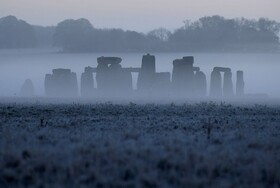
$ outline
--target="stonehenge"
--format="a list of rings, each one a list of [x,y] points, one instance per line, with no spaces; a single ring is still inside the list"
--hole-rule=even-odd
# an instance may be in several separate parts
[[[155,82],[156,74],[155,60],[155,56],[153,56],[149,54],[143,56],[142,61],[141,69],[139,73],[137,84],[137,89],[141,91],[142,90],[150,91],[152,88]]]
[[[189,97],[194,95],[194,91],[195,81],[194,79],[195,77],[193,63],[194,65],[194,57],[190,56],[186,57],[181,58],[183,59],[177,59],[173,61],[172,83],[173,90],[178,92],[177,94],[184,96],[185,95]]]
[[[194,80],[195,80],[194,84],[195,86],[195,96],[200,97],[206,97],[207,93],[207,81],[206,76],[202,71],[198,70],[197,70],[195,74]]]
[[[158,96],[160,95],[163,96],[163,95],[167,96],[169,92],[171,82],[170,81],[171,76],[169,72],[156,72],[156,61],[155,56],[149,54],[142,56],[142,60],[141,69],[140,67],[137,83],[137,90],[142,94],[154,94]]]
[[[201,71],[199,67],[195,67],[193,66],[194,62],[194,57],[192,56],[187,56],[180,59],[175,60],[174,59],[173,64],[172,83],[173,87],[172,89],[177,92],[181,95],[183,96],[194,97],[205,97],[207,92],[207,84],[206,75]]]
[[[116,95],[123,94],[132,91],[132,75],[130,70],[128,69],[122,68],[121,63],[122,59],[117,57],[101,57],[97,59],[98,63],[98,65],[96,69],[96,73],[97,89],[99,89],[103,92],[109,92],[113,91]]]
[[[81,97],[92,97],[95,91],[96,90],[100,93],[101,92],[103,96],[119,96],[133,92],[132,73],[135,72],[140,73],[140,68],[123,68],[120,63],[121,63],[122,59],[118,57],[99,57],[97,60],[98,64],[96,68],[90,67],[86,67],[84,72],[82,73],[81,80]],[[97,85],[95,90],[94,84],[95,81],[96,80]],[[95,75],[95,80],[94,80],[94,73]]]
[[[80,90],[81,97],[87,98],[91,98],[95,96],[110,97],[122,97],[134,95],[140,96],[167,97],[173,96],[177,97],[194,98],[204,98],[208,96],[206,74],[198,67],[194,66],[194,56],[186,56],[180,59],[175,59],[173,62],[173,67],[172,74],[169,72],[156,72],[156,59],[154,55],[147,54],[142,57],[141,67],[122,67],[121,63],[122,59],[118,57],[101,57],[97,58],[97,67],[85,67],[84,71],[81,75]],[[232,77],[232,72],[230,68],[222,67],[214,67],[211,74],[209,92],[209,96],[212,98],[230,98],[236,96],[244,96],[244,75],[243,71],[237,71],[236,88],[235,95]],[[78,86],[76,73],[72,73],[70,69],[54,69],[52,74],[46,74],[45,79],[45,93],[47,97],[78,97]],[[136,88],[133,87],[134,83],[132,73],[136,73],[137,77]]]
[[[171,83],[170,78],[171,80],[171,76],[169,72],[158,72],[160,73],[155,73],[155,80],[153,89],[155,94],[158,95],[165,95],[165,96],[169,94]]]
[[[60,97],[58,98],[65,97],[77,97],[78,95],[78,88],[77,75],[69,69],[53,69],[52,74],[46,74],[45,79],[45,93],[47,97]]]
[[[232,77],[232,73],[230,68],[220,67],[214,67],[214,68],[211,74],[210,89],[210,96],[216,98],[225,97],[229,98],[234,96],[233,87]],[[222,80],[222,74],[220,73],[224,73],[223,78]]]
[[[94,92],[94,85],[93,68],[91,67],[85,67],[84,73],[82,73],[81,78],[81,96],[84,97],[89,97],[93,96]]]

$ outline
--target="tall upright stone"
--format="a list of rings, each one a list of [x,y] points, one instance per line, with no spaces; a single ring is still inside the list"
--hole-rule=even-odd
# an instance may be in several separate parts
[[[153,87],[155,80],[156,67],[155,64],[155,56],[148,54],[143,56],[142,61],[141,69],[138,78],[137,85],[137,89],[141,91],[151,91]]]
[[[129,71],[125,69],[123,69],[119,72],[120,82],[120,90],[124,93],[131,92],[133,89],[133,84],[132,73]]]
[[[97,89],[101,91],[103,96],[112,97],[117,97],[124,96],[128,94],[132,91],[132,75],[130,70],[122,68],[121,63],[122,59],[117,57],[101,57],[97,59],[98,63],[98,65],[96,69],[96,73]]]
[[[196,72],[195,77],[195,92],[197,93],[195,93],[197,97],[206,97],[207,93],[207,83],[206,76],[203,72],[199,70],[199,71]]]
[[[44,84],[45,92],[45,96],[50,97],[54,97],[55,89],[55,85],[53,79],[52,74],[46,74],[45,77]]]
[[[235,96],[234,95],[233,88],[232,73],[231,71],[225,71],[224,74],[223,90],[223,93],[224,97],[228,97],[227,98]]]
[[[102,91],[107,91],[109,89],[110,81],[109,75],[110,73],[109,66],[108,59],[104,57],[101,57],[97,59],[97,63],[98,62],[96,74],[97,88]]]
[[[222,96],[222,77],[220,71],[215,69],[215,67],[211,74],[210,87],[210,97],[217,98],[223,97]]]
[[[29,79],[27,79],[22,86],[20,92],[20,96],[25,97],[30,97],[34,96],[35,93],[34,88],[33,82]]]
[[[237,75],[236,88],[236,95],[240,97],[244,96],[244,89],[245,85],[244,80],[244,75],[243,71],[237,71]]]
[[[187,56],[189,57],[184,57],[181,59],[177,59],[173,61],[172,83],[172,85],[174,92],[184,96],[192,96],[194,93],[194,74],[193,69],[194,57],[192,56]]]
[[[51,97],[77,97],[78,95],[78,88],[77,77],[76,73],[70,71],[72,70],[68,69],[53,69],[53,73],[51,74],[47,74],[45,77],[45,90],[46,96]]]
[[[155,80],[154,89],[153,87],[154,93],[157,95],[155,96],[163,97],[167,97],[169,94],[170,90],[171,82],[170,80],[171,76],[169,72],[158,72],[160,73],[156,73]]]
[[[92,67],[86,67],[84,73],[82,73],[81,78],[81,96],[84,97],[88,98],[89,97],[93,97],[94,91],[94,84],[93,71]]]

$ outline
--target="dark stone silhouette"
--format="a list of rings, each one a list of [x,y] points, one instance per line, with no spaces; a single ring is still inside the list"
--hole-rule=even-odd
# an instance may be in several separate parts
[[[233,97],[234,93],[233,92],[233,86],[231,69],[230,68],[216,67],[215,67],[211,75],[211,81],[210,92],[210,96],[213,97],[218,98],[223,96],[226,97]],[[224,74],[223,85],[222,87],[222,77],[221,72],[225,73]]]
[[[97,88],[104,92],[108,94],[112,94],[111,92],[113,91],[115,95],[121,94],[123,93],[132,91],[132,76],[131,74],[132,70],[124,68],[120,65],[122,59],[117,57],[101,57],[97,59],[98,63],[98,65],[96,69],[96,74]]]
[[[194,59],[193,55],[188,57],[183,57],[183,59],[177,59],[173,61],[173,65],[172,82],[173,89],[180,94],[188,96],[193,96],[194,94],[194,71],[193,67]]]
[[[239,98],[240,97],[244,96],[244,85],[245,87],[243,71],[237,71],[237,75],[236,88],[236,94]]]
[[[94,83],[93,72],[93,68],[91,67],[86,67],[84,73],[82,73],[81,78],[81,96],[84,97],[92,97],[94,93]]]
[[[85,69],[81,76],[81,97],[92,97],[96,96],[107,97],[128,97],[133,93],[132,80],[132,73],[138,73],[137,88],[138,96],[143,97],[166,97],[171,96],[187,98],[194,97],[202,98],[207,96],[207,82],[206,75],[201,71],[199,67],[194,67],[194,57],[192,56],[185,57],[173,61],[173,67],[172,80],[169,72],[156,72],[155,61],[155,56],[148,54],[143,56],[141,68],[122,68],[121,63],[122,59],[118,57],[101,57],[97,58],[98,64],[96,68],[90,67],[85,67]],[[75,73],[72,73],[70,69],[54,69],[52,74],[47,74],[45,78],[45,91],[47,96],[52,97],[74,97],[78,95],[77,77]],[[215,98],[230,97],[234,97],[232,77],[232,73],[230,68],[218,67],[214,67],[211,74],[210,87],[210,96]],[[236,90],[236,94],[240,96],[244,95],[244,85],[243,74],[242,70],[237,72]],[[94,75],[97,83],[96,90],[95,88]]]
[[[215,69],[214,69],[211,74],[210,89],[210,96],[213,97],[217,98],[222,97],[222,77],[220,71],[219,71]]]
[[[229,71],[225,71],[224,76],[223,89],[223,93],[224,97],[233,97],[234,95],[233,88],[232,73],[230,70]]]
[[[20,91],[20,96],[26,97],[30,97],[34,96],[35,93],[34,88],[33,82],[29,79],[27,79],[22,86],[21,90]]]
[[[98,64],[96,68],[90,67],[86,67],[84,72],[81,77],[81,93],[82,97],[94,97],[94,74],[96,74],[97,90],[100,95],[100,91],[103,96],[110,97],[114,97],[114,96],[118,97],[128,95],[130,95],[133,89],[132,86],[132,72],[140,73],[140,68],[123,68],[120,63],[121,63],[122,59],[118,57],[98,57],[97,60]]]
[[[196,97],[206,97],[207,93],[207,83],[206,76],[202,71],[198,70],[197,70],[195,74],[195,91]]]
[[[162,96],[166,97],[169,93],[171,88],[170,89],[171,83],[171,76],[169,72],[159,72],[161,73],[156,73],[155,76],[155,81],[153,89],[154,93],[158,96]]]
[[[53,74],[47,74],[45,78],[45,92],[46,96],[51,97],[77,97],[78,95],[78,86],[76,73],[71,72],[71,70],[69,69],[53,69]]]
[[[155,75],[156,71],[155,62],[155,56],[148,54],[143,56],[142,61],[141,70],[138,77],[137,88],[138,90],[143,91],[150,91],[152,90],[155,83]]]

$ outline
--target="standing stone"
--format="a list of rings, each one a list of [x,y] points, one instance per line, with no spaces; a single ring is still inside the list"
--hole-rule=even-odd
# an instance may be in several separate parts
[[[130,71],[123,69],[122,68],[120,75],[119,74],[120,78],[120,84],[121,82],[120,87],[121,91],[125,93],[130,92],[134,89],[132,87],[133,83],[132,74]]]
[[[20,95],[23,97],[30,97],[34,96],[34,86],[31,80],[29,79],[27,79],[22,86],[20,91]]]
[[[233,97],[234,94],[233,89],[232,73],[231,71],[225,71],[224,76],[223,89],[223,93],[224,97]]]
[[[215,98],[219,98],[222,97],[222,77],[220,71],[216,70],[215,71],[215,67],[211,74],[210,89],[210,96]]]
[[[206,97],[207,93],[207,84],[206,75],[201,71],[197,71],[195,75],[195,80],[196,96],[199,97]]]
[[[141,91],[149,91],[153,89],[153,87],[155,80],[156,67],[155,66],[155,56],[148,54],[143,56],[142,61],[141,70],[138,77],[137,85],[137,89]]]
[[[191,56],[187,57],[183,57],[183,59],[178,59],[173,61],[172,83],[172,85],[174,92],[184,96],[192,96],[194,93],[194,75],[193,68],[194,58]]]
[[[102,63],[98,63],[96,75],[97,87],[98,89],[102,91],[105,90],[105,92],[108,88],[109,80],[109,68],[108,64]]]
[[[244,80],[244,75],[243,71],[237,71],[237,75],[236,88],[236,95],[240,97],[244,96],[244,89],[245,85]]]
[[[123,93],[123,83],[122,66],[119,64],[110,64],[109,68],[109,72],[108,79],[109,77],[108,89],[112,92],[114,92],[114,95],[121,95],[119,94]]]
[[[51,97],[77,97],[78,95],[78,88],[77,77],[76,73],[71,72],[71,70],[69,69],[53,69],[53,74],[47,74],[45,77],[45,90],[46,96]]]
[[[86,67],[84,73],[82,73],[81,78],[81,96],[84,97],[92,97],[94,92],[94,83],[93,72],[91,67]]]
[[[122,60],[121,58],[115,57],[99,57],[98,59],[97,57],[98,64],[96,72],[96,74],[97,88],[104,93],[105,93],[109,94],[112,90],[113,88],[117,88],[120,82],[118,77],[119,73],[122,68],[120,64]]]
[[[53,79],[52,74],[46,74],[45,77],[44,85],[45,91],[45,95],[49,97],[53,97],[55,91],[55,87]]]
[[[170,89],[171,82],[170,80],[171,76],[169,72],[159,72],[161,73],[156,73],[155,77],[154,92],[156,95],[157,96],[164,97],[168,96]]]
[[[97,59],[98,63],[98,65],[96,69],[96,75],[97,87],[99,91],[101,91],[103,96],[110,97],[121,97],[125,96],[131,92],[132,90],[132,75],[130,70],[122,68],[121,63],[122,59],[117,57],[101,57]]]

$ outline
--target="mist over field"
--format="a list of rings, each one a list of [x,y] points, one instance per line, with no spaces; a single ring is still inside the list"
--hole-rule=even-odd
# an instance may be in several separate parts
[[[140,67],[143,53],[86,53],[80,54],[58,53],[52,50],[1,50],[0,55],[1,68],[0,71],[0,96],[5,97],[3,96],[9,97],[20,96],[20,90],[25,80],[29,78],[33,81],[35,90],[35,96],[40,97],[44,96],[45,94],[44,84],[45,74],[51,73],[53,68],[68,68],[77,73],[79,90],[80,88],[80,79],[85,67],[88,66],[97,67],[97,58],[101,56],[118,56],[123,58],[122,64],[123,67]],[[187,55],[194,55],[195,59],[194,66],[198,66],[205,72],[207,80],[207,93],[209,94],[210,77],[212,69],[216,66],[228,67],[232,68],[234,86],[236,79],[236,70],[244,70],[245,90],[246,94],[252,94],[263,93],[268,95],[273,98],[279,98],[280,94],[280,87],[277,86],[280,79],[279,70],[280,66],[279,62],[280,54],[262,53],[182,53],[155,53],[156,59],[156,72],[172,72],[173,66],[172,64],[173,60]],[[133,88],[136,89],[136,83],[138,74],[134,73],[133,76]]]
[[[0,65],[0,187],[180,187],[280,187],[280,29],[279,10],[280,3],[276,0],[265,1],[259,0],[196,1],[190,0],[146,0],[138,1],[120,0],[115,2],[91,0],[75,1],[77,0],[45,1],[36,0],[0,1]]]
[[[267,96],[278,98],[280,92],[277,83],[279,79],[279,67],[280,47],[279,38],[280,24],[276,21],[265,18],[261,18],[257,20],[242,18],[227,19],[221,16],[205,16],[195,21],[185,20],[183,26],[173,31],[161,28],[144,33],[119,29],[100,29],[95,27],[86,19],[67,19],[54,26],[33,26],[28,23],[13,16],[8,16],[0,19],[0,49],[1,75],[0,96],[20,96],[20,89],[26,79],[30,79],[30,83],[34,85],[34,96],[41,97],[45,95],[44,81],[45,75],[58,68],[70,69],[77,77],[79,96],[81,88],[81,75],[86,66],[97,67],[97,58],[102,56],[122,58],[121,66],[126,67],[140,68],[143,54],[150,53],[156,57],[156,72],[173,72],[173,60],[188,56],[194,56],[194,66],[198,66],[205,73],[207,81],[207,96],[210,92],[210,76],[214,67],[227,67],[232,69],[233,88],[235,91],[236,71],[240,70],[244,71],[245,87],[246,94],[254,95]],[[137,89],[137,81],[138,73],[133,73],[133,90]],[[95,88],[98,87],[94,78]]]

